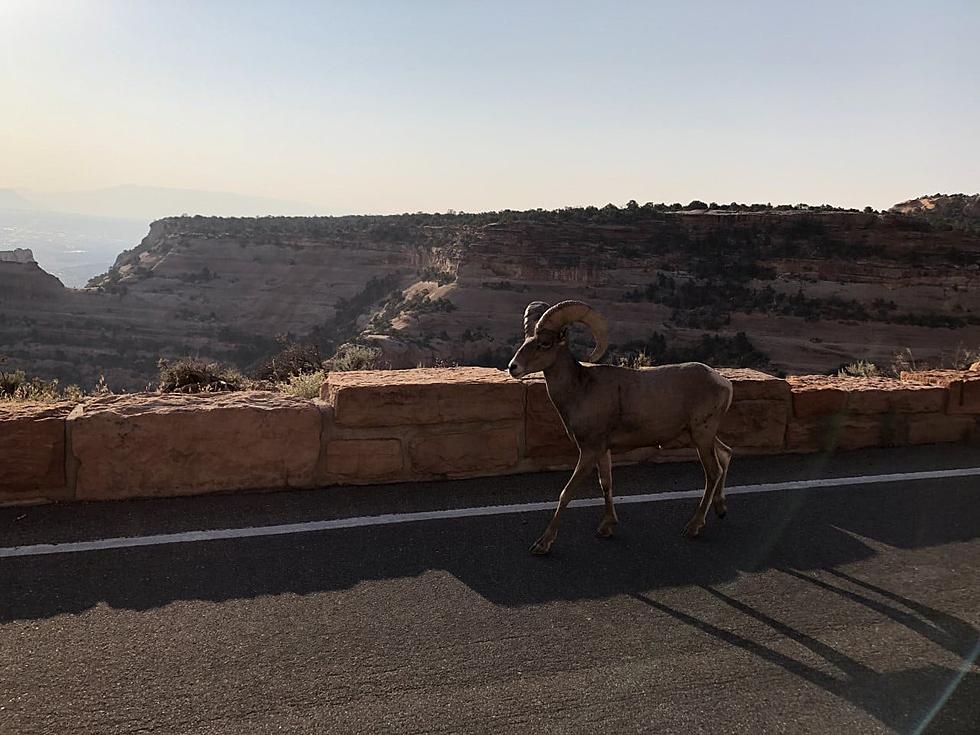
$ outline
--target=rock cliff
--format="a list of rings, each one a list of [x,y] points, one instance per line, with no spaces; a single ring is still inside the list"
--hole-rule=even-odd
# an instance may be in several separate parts
[[[67,289],[32,263],[0,262],[0,351],[13,367],[23,366],[40,375],[93,384],[102,372],[113,387],[141,388],[154,377],[158,356],[196,355],[230,362],[245,368],[274,351],[277,334],[315,340],[328,349],[354,338],[381,346],[395,368],[440,363],[499,364],[519,338],[521,313],[527,301],[577,298],[591,301],[610,320],[613,344],[672,357],[682,345],[706,344],[704,334],[733,337],[740,332],[771,361],[771,368],[793,373],[827,371],[855,358],[886,361],[897,348],[910,347],[919,359],[980,343],[980,237],[965,231],[940,228],[910,215],[834,211],[666,212],[645,208],[460,215],[316,218],[169,218],[153,223],[142,244],[121,254],[110,271],[79,290]]]

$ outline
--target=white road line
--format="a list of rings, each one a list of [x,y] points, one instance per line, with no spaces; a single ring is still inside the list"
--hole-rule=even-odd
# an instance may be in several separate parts
[[[63,543],[30,545],[0,548],[0,558],[25,557],[207,541],[284,535],[435,520],[523,513],[550,510],[555,507],[555,501],[376,515],[266,526],[208,530],[130,537],[122,537]],[[727,487],[726,495],[762,493],[806,489],[826,488],[976,476],[980,475],[980,467],[970,468],[793,481]],[[699,489],[638,495],[627,495],[616,498],[617,504],[648,503],[700,497],[703,491]],[[586,507],[603,505],[602,498],[574,500],[569,507]]]

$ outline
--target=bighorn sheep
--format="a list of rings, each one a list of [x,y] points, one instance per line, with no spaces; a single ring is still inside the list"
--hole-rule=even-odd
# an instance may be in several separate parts
[[[732,382],[701,362],[667,365],[643,370],[607,365],[581,364],[568,349],[567,334],[570,324],[581,321],[591,329],[596,344],[590,360],[599,360],[608,345],[605,319],[585,303],[567,300],[553,306],[537,301],[528,304],[524,316],[524,342],[507,366],[511,376],[518,378],[543,370],[549,395],[568,433],[578,446],[579,458],[572,475],[562,490],[554,516],[531,550],[535,555],[548,553],[556,537],[559,518],[576,487],[593,465],[597,468],[606,508],[597,532],[600,537],[612,537],[618,521],[612,497],[611,452],[664,444],[688,431],[698,452],[706,478],[704,495],[683,534],[694,539],[702,532],[709,504],[720,518],[726,514],[724,485],[733,450],[716,436],[722,419],[732,400]]]

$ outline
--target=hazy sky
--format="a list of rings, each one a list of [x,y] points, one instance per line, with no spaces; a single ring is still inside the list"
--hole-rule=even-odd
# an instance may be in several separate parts
[[[882,207],[920,193],[980,190],[980,1],[858,2],[501,2],[233,2],[0,0],[0,187],[67,190],[133,184],[219,190],[312,202],[325,213],[478,210],[667,200],[807,202]]]

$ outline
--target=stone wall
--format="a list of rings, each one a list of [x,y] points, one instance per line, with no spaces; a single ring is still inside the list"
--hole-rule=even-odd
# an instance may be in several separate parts
[[[94,398],[77,406],[0,403],[0,503],[111,499],[377,483],[529,472],[573,466],[577,454],[548,398],[543,380],[514,381],[500,371],[478,368],[332,373],[323,387],[320,400],[310,401],[268,392],[243,392],[201,396],[136,394]],[[722,427],[722,436],[740,455],[830,451],[977,439],[980,416],[980,373],[944,371],[904,374],[900,380],[800,376],[782,380],[753,370],[722,370],[734,384],[734,401]],[[693,460],[694,452],[683,439],[615,457],[617,462]]]

